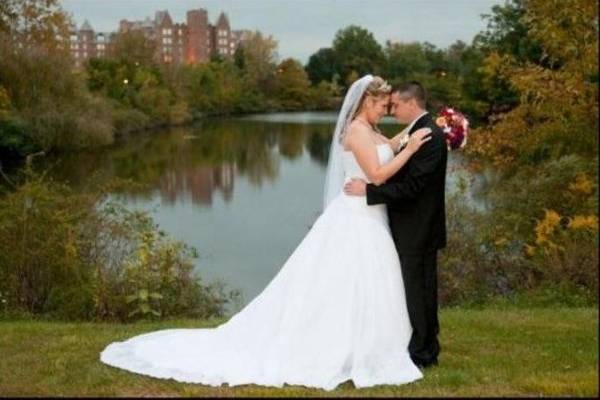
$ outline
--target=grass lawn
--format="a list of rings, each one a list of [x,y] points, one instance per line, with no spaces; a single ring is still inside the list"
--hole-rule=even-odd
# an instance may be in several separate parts
[[[125,324],[47,322],[30,320],[0,321],[0,396],[316,396],[550,396],[598,396],[598,308],[496,308],[474,309],[450,308],[441,310],[441,352],[439,365],[425,370],[423,379],[406,385],[396,386],[386,385],[356,390],[350,381],[329,392],[297,386],[287,386],[281,389],[249,385],[221,388],[150,378],[107,366],[99,361],[99,354],[108,343],[122,340],[141,333],[159,329],[204,327],[217,326],[222,320],[203,321],[179,320]]]

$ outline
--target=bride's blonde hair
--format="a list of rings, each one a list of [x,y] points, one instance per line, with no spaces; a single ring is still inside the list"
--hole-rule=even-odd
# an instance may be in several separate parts
[[[367,87],[364,95],[367,96],[379,97],[385,95],[389,95],[392,89],[388,82],[382,78],[378,76],[374,76],[373,80],[370,83]]]
[[[372,80],[367,87],[357,107],[355,112],[354,117],[360,112],[363,106],[364,102],[366,98],[371,97],[377,98],[391,94],[392,88],[388,82],[382,78],[378,76],[374,76]]]

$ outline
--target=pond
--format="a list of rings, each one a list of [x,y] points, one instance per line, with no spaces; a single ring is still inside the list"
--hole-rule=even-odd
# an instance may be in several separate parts
[[[275,275],[305,235],[321,212],[323,199],[323,190],[331,136],[336,121],[336,112],[303,112],[253,115],[236,118],[207,119],[190,126],[171,128],[156,132],[134,135],[107,148],[89,153],[79,153],[52,159],[40,160],[39,168],[50,169],[50,175],[81,190],[95,173],[103,179],[112,177],[127,178],[143,184],[144,188],[133,188],[121,196],[128,208],[149,210],[157,223],[174,238],[195,247],[201,256],[195,260],[197,269],[205,281],[221,280],[230,288],[238,289],[242,292],[241,307],[257,296]],[[460,177],[467,172],[461,168],[460,154],[451,153],[449,158],[447,191],[454,190]],[[380,126],[387,133],[395,133],[400,127],[387,117]]]

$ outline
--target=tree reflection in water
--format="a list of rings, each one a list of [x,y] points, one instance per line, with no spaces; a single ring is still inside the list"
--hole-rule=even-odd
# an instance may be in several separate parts
[[[52,175],[59,180],[67,181],[76,188],[84,188],[90,176],[95,173],[104,181],[114,177],[134,180],[144,186],[130,188],[123,194],[132,199],[151,199],[158,190],[163,203],[172,204],[180,200],[191,201],[195,204],[211,205],[214,192],[219,192],[225,201],[230,201],[233,195],[236,177],[245,177],[252,186],[260,187],[266,183],[273,183],[280,178],[280,160],[297,160],[307,151],[310,159],[325,168],[327,163],[333,123],[326,121],[312,124],[264,121],[243,119],[209,119],[192,126],[167,129],[163,131],[140,134],[121,140],[111,147],[91,153],[83,153],[47,160],[37,167],[44,169],[52,165]]]

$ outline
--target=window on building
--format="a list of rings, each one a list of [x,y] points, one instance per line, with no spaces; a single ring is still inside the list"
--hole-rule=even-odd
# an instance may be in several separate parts
[[[171,35],[172,31],[170,28],[163,28],[163,35],[167,36]]]

